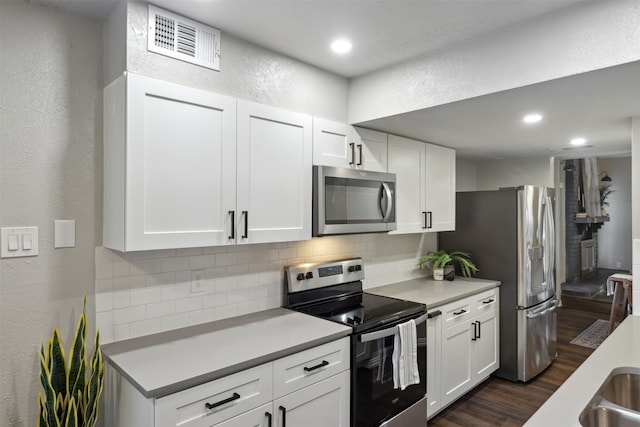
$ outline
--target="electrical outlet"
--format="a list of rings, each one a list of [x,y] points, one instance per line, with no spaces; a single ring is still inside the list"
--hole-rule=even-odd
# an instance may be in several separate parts
[[[192,273],[191,289],[191,293],[200,293],[205,291],[204,284],[204,270],[193,270]]]

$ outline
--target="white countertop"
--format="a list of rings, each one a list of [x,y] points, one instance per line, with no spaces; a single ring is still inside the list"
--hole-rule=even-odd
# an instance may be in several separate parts
[[[579,415],[589,402],[612,370],[617,367],[640,367],[640,316],[628,316],[614,331],[534,414],[524,426],[535,427],[561,426],[565,427],[580,426]]]
[[[110,344],[103,346],[103,352],[107,360],[146,397],[159,397],[179,391],[331,341],[347,336],[353,331],[351,327],[282,308],[278,308],[257,313],[166,332]]]
[[[366,292],[423,303],[427,305],[427,309],[430,309],[500,285],[500,281],[471,278],[457,277],[452,281],[438,281],[423,277],[374,288],[366,289]]]

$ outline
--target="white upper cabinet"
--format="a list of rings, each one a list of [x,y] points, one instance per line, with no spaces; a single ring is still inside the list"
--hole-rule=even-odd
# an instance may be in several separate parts
[[[104,246],[121,251],[131,251],[300,240],[311,238],[311,203],[312,125],[310,116],[289,112],[159,80],[127,73],[104,89]]]
[[[387,134],[362,128],[356,128],[346,124],[318,118],[313,118],[313,164],[359,169],[382,172],[386,172],[387,140]]]
[[[396,214],[397,230],[391,233],[413,233],[426,231],[425,184],[425,143],[393,135],[388,136],[388,173],[396,173]]]
[[[456,171],[455,150],[431,144],[425,144],[426,152],[425,162],[426,168],[425,176],[426,206],[428,225],[427,223],[428,231],[451,231],[455,230],[455,216]]]
[[[237,223],[238,243],[256,243],[303,240],[311,239],[312,149],[312,117],[246,101],[238,100],[238,128]]]
[[[388,172],[396,174],[396,208],[397,230],[391,233],[410,233],[455,230],[455,150],[393,135],[388,135],[388,147],[387,168]]]
[[[104,246],[114,249],[124,251],[219,245],[227,242],[231,227],[229,211],[235,208],[235,179],[236,99],[133,74],[127,73],[105,88],[104,94]]]

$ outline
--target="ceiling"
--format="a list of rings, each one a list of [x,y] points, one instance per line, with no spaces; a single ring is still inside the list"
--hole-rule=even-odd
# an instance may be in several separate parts
[[[214,27],[226,33],[349,78],[380,69],[393,64],[447,49],[471,39],[542,16],[586,0],[273,0],[152,0],[155,5]],[[368,127],[417,138],[456,148],[461,156],[477,160],[530,156],[580,157],[587,155],[628,156],[631,150],[630,131],[630,116],[640,115],[640,89],[638,64],[630,64],[507,91],[364,123]],[[29,0],[33,3],[46,4],[98,20],[105,19],[118,0]],[[349,37],[354,48],[348,55],[338,56],[329,50],[330,41],[336,36]],[[545,114],[543,121],[535,125],[523,126],[521,115],[535,110]],[[571,137],[583,135],[591,147],[571,151],[565,150]]]

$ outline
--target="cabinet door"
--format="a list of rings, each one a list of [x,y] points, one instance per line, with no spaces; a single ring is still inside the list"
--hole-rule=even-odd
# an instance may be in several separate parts
[[[397,229],[390,233],[414,233],[426,231],[425,217],[426,213],[424,201],[425,187],[425,143],[392,135],[388,135],[388,172],[396,174],[396,213]]]
[[[349,427],[350,408],[349,370],[336,375],[278,399],[274,401],[275,422],[273,426],[284,426],[286,417],[286,426],[291,427]]]
[[[249,411],[230,419],[214,425],[217,427],[273,427],[273,421],[269,422],[270,419],[273,420],[273,406],[271,402],[262,406]]]
[[[237,244],[305,240],[311,238],[312,147],[311,116],[304,115],[246,101],[238,101],[237,198]]]
[[[472,343],[473,359],[473,368],[474,382],[478,383],[487,377],[493,372],[499,368],[499,338],[496,311],[492,310],[478,316],[472,321],[477,323],[478,338]]]
[[[425,144],[426,154],[425,160],[426,168],[425,188],[426,194],[425,194],[427,217],[427,231],[451,231],[455,230],[455,195],[456,189],[455,150],[430,144]]]
[[[442,386],[441,381],[442,372],[441,368],[442,364],[441,354],[442,330],[442,317],[441,310],[437,308],[428,311],[427,328],[427,399],[428,403],[427,410],[427,416],[431,417],[442,408],[441,391]]]
[[[355,127],[353,131],[357,134],[356,141],[360,140],[360,143],[356,142],[356,151],[359,161],[362,169],[369,171],[387,172],[388,136],[386,133]]]
[[[359,162],[358,157],[357,146],[362,144],[359,137],[354,131],[353,127],[349,125],[318,118],[313,118],[313,165],[324,165],[336,167],[356,167]]]
[[[473,377],[473,373],[471,361],[472,355],[472,324],[468,321],[460,324],[443,330],[442,337],[442,405],[447,405],[461,396],[472,386]]]
[[[226,244],[231,230],[229,211],[235,207],[235,179],[236,103],[235,99],[192,88],[127,73],[126,112],[125,175],[125,217],[124,222],[125,242],[121,250],[142,250],[207,246]]]

